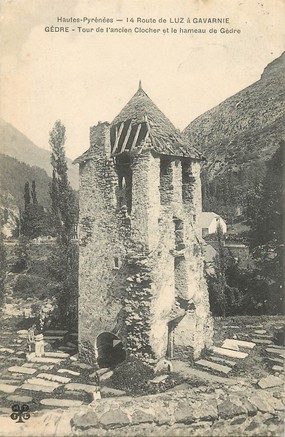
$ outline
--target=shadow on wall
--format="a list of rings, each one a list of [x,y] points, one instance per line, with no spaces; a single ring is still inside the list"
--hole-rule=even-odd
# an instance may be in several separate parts
[[[126,359],[126,352],[123,347],[121,340],[114,334],[109,332],[104,332],[99,334],[96,341],[97,357],[97,361],[100,368],[114,367]]]

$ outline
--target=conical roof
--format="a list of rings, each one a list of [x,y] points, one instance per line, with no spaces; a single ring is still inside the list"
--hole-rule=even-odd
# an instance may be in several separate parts
[[[189,157],[199,159],[203,156],[193,147],[189,143],[189,142],[153,102],[142,88],[140,83],[138,91],[135,94],[112,122],[110,126],[118,126],[122,123],[128,122],[126,124],[136,125],[147,122],[149,127],[149,138],[151,142],[150,148],[159,154]]]

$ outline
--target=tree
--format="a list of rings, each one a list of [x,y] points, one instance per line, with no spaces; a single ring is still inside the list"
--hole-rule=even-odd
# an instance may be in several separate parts
[[[31,192],[33,204],[36,205],[38,204],[36,190],[36,184],[34,180],[32,182],[32,192]]]
[[[46,235],[48,232],[48,224],[47,215],[43,207],[39,205],[37,200],[36,185],[35,181],[32,181],[32,190],[30,191],[29,181],[25,183],[24,193],[25,207],[23,212],[21,216],[21,231],[22,235],[27,237],[31,239],[39,237],[41,235]]]
[[[5,281],[7,269],[7,258],[6,249],[4,245],[3,236],[2,231],[0,234],[0,306],[2,306],[4,301],[5,289]]]
[[[68,323],[73,324],[77,319],[78,279],[78,248],[73,239],[77,210],[75,195],[68,180],[67,165],[64,146],[66,138],[65,133],[65,127],[58,119],[50,133],[49,143],[52,151],[51,158],[51,162],[53,169],[53,176],[50,191],[55,226],[57,230],[57,242],[50,260],[50,270],[57,282],[57,286],[58,304],[61,316]]]
[[[223,233],[220,224],[217,229],[217,254],[214,259],[214,268],[215,274],[213,279],[211,282],[211,294],[216,300],[221,311],[223,316],[225,317],[226,313],[227,302],[226,297],[226,290],[227,286],[226,279],[226,256],[225,252],[224,243]]]
[[[284,208],[285,202],[284,175],[284,156],[285,142],[281,141],[278,148],[271,158],[267,163],[265,176],[262,183],[258,186],[252,196],[248,210],[248,222],[251,228],[249,235],[252,252],[259,269],[259,276],[265,280],[271,292],[270,298],[272,303],[270,312],[280,312],[282,306],[284,283],[283,271],[284,263],[284,246],[283,242],[284,230]]]
[[[214,274],[207,274],[207,280],[209,291],[211,309],[215,315],[221,315],[224,317],[230,314],[236,313],[239,309],[243,300],[242,292],[238,287],[232,276],[232,271],[235,271],[233,258],[227,254],[224,242],[224,236],[220,224],[217,228],[216,239],[216,244],[217,254],[213,261]]]
[[[50,192],[56,227],[59,235],[63,242],[68,243],[73,236],[76,217],[76,207],[75,196],[68,179],[67,165],[64,146],[66,138],[65,133],[65,127],[58,119],[50,133],[49,145],[50,144],[52,152],[51,157],[51,162],[53,169],[53,177]]]
[[[31,199],[30,195],[30,191],[29,182],[27,182],[25,183],[24,194],[24,198],[25,210],[29,207]]]

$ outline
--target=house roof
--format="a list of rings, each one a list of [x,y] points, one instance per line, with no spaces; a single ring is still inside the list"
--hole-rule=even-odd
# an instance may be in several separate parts
[[[111,123],[111,126],[118,125],[123,122],[131,122],[132,125],[136,125],[147,121],[150,130],[149,135],[151,142],[147,147],[159,154],[190,157],[197,159],[203,159],[202,154],[192,146],[189,143],[186,137],[179,131],[153,102],[142,88],[140,83],[138,91],[135,94]]]
[[[219,215],[213,212],[201,212],[199,216],[197,221],[197,225],[202,228],[208,228],[213,220],[217,218],[222,219]]]

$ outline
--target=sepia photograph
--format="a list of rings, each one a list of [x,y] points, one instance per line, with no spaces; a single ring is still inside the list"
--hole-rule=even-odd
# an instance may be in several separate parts
[[[283,436],[285,413],[284,371],[285,355],[284,274],[285,146],[285,0],[0,0],[0,337],[0,437],[94,437]]]

